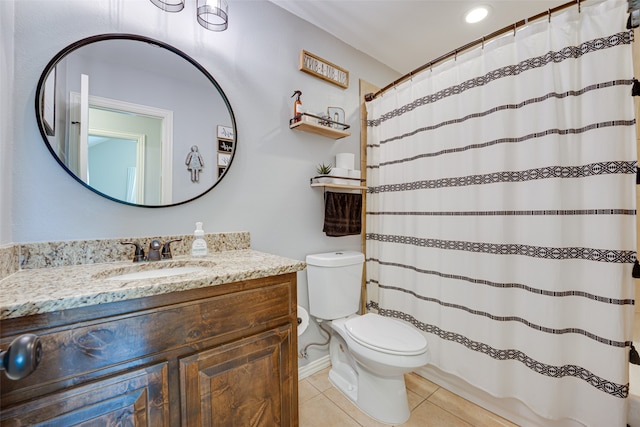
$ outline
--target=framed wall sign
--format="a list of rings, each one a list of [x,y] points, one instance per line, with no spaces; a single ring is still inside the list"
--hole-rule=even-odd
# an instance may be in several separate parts
[[[231,127],[219,125],[217,127],[217,137],[218,139],[229,140],[233,140],[234,138],[234,132],[232,127]]]
[[[231,160],[234,142],[234,132],[232,127],[217,125],[217,155],[218,177],[222,176],[225,172]]]
[[[343,88],[348,88],[349,82],[349,72],[346,70],[334,64],[308,52],[303,49],[300,54],[300,64],[299,69],[302,71],[310,74],[337,85]]]
[[[220,152],[231,153],[233,149],[233,141],[232,141],[220,139],[218,141],[218,151]]]

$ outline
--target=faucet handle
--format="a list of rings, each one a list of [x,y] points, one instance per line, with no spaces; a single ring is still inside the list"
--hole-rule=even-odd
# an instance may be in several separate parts
[[[133,259],[133,263],[138,262],[145,261],[145,256],[144,251],[138,242],[121,242],[121,244],[126,245],[131,245],[135,246],[135,251]]]
[[[166,242],[164,244],[162,251],[162,259],[172,259],[172,254],[170,248],[170,244],[173,242],[182,241],[182,239],[174,239]]]

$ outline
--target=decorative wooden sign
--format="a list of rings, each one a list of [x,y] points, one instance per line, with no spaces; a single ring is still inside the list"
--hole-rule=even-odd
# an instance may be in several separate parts
[[[349,82],[349,72],[342,68],[304,50],[302,50],[300,54],[300,64],[299,69],[304,72],[308,73],[344,88],[348,88]]]

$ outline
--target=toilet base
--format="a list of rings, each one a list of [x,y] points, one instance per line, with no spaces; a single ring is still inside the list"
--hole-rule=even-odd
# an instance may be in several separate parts
[[[349,351],[344,338],[333,329],[330,344],[330,354],[332,366],[329,373],[329,381],[360,409],[366,414],[376,420],[385,424],[398,425],[407,421],[410,415],[404,378],[404,374],[381,376],[371,372],[363,365],[357,361]]]
[[[402,424],[408,420],[410,415],[405,384],[404,376],[386,378],[375,376],[368,372],[363,367],[359,366],[356,385],[349,379],[343,376],[344,370],[332,368],[329,373],[329,381],[361,410],[370,417],[380,422],[391,425],[397,425]]]
[[[348,379],[344,377],[345,372],[340,373],[335,369],[332,368],[329,372],[329,378],[330,382],[350,400],[354,402],[354,404],[357,399],[358,393],[357,380],[357,376]],[[351,374],[346,376],[351,377]]]

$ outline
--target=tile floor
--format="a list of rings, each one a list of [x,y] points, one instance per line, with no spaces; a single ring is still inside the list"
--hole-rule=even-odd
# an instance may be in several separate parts
[[[471,426],[475,427],[516,426],[512,423],[458,396],[415,374],[411,373],[405,376],[411,414],[410,419],[401,427],[444,427]],[[328,381],[328,368],[299,381],[299,411],[300,427],[384,427],[388,426],[370,418],[358,409],[340,392]]]

